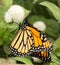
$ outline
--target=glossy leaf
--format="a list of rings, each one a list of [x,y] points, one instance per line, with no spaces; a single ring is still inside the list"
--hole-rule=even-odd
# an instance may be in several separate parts
[[[60,20],[60,14],[59,16],[60,12],[60,8],[54,4],[50,2],[47,1],[43,2],[39,3],[39,4],[47,7],[52,13],[54,17],[58,20]]]
[[[52,53],[51,55],[51,59],[54,64],[60,65],[60,60],[56,57],[58,56],[54,56],[56,55]]]
[[[58,56],[60,56],[60,36],[54,43],[54,53]]]
[[[18,61],[20,61],[26,64],[26,65],[30,64],[28,65],[33,65],[33,64],[29,58],[23,57],[14,57],[12,58]]]

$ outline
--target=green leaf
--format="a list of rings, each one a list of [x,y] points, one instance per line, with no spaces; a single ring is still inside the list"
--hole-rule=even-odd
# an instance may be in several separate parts
[[[3,22],[4,20],[4,15],[8,8],[12,5],[13,1],[14,0],[1,0],[2,5],[1,3],[0,8],[0,23],[2,19]]]
[[[17,4],[20,5],[29,10],[31,10],[31,9],[33,5],[33,0],[24,0],[26,1],[22,0],[18,1],[20,0],[13,0],[13,4]]]
[[[54,17],[58,20],[60,20],[60,14],[59,16],[60,12],[60,8],[59,8],[54,4],[50,2],[44,1],[46,2],[43,2],[39,3],[39,4],[47,7],[52,13]]]
[[[0,41],[1,43],[0,43],[1,46],[3,44],[3,38],[6,31],[6,22],[4,21],[4,15],[6,11],[12,5],[13,0],[1,0],[1,4],[0,4]],[[1,41],[2,41],[2,42]]]
[[[56,57],[57,56],[52,53],[51,56],[52,62],[57,64],[60,65],[60,60]]]
[[[28,65],[33,65],[32,61],[28,58],[24,57],[14,57],[12,58],[18,61],[20,61],[26,64],[26,65],[30,64]]]
[[[12,39],[16,33],[18,29],[18,24],[14,23],[10,23],[8,24],[2,21],[0,24],[0,43],[1,41],[0,45],[8,45],[12,40]]]
[[[7,55],[10,54],[9,47],[6,45],[3,47],[4,51]]]
[[[25,17],[23,18],[26,18],[30,13],[30,11],[24,8],[25,13]]]
[[[9,33],[7,33],[5,32],[5,34],[3,38],[3,42],[4,44],[2,45],[10,45],[8,44],[12,41],[13,35]]]
[[[13,2],[13,0],[1,0],[2,5],[1,3],[0,8],[1,8],[0,11],[2,11],[9,8],[12,4]],[[1,10],[2,9],[4,10]]]
[[[2,38],[1,40],[0,38],[0,46],[2,46],[3,42]]]
[[[6,8],[8,8],[12,5],[13,1],[14,0],[2,0],[3,3]]]
[[[60,57],[60,36],[54,43],[54,54],[55,54]]]
[[[58,48],[60,48],[60,36],[54,43],[54,50]]]
[[[0,28],[0,45],[3,45],[3,39],[5,32],[5,30]]]
[[[6,30],[10,33],[16,30],[16,28],[17,30],[19,25],[15,23],[8,23],[10,24],[6,24],[6,28],[9,30]]]
[[[55,30],[48,26],[47,25],[46,32],[46,33],[52,37],[52,38],[57,39],[60,35],[60,33],[59,33]]]
[[[60,64],[57,64],[53,62],[52,62],[48,65],[60,65]]]

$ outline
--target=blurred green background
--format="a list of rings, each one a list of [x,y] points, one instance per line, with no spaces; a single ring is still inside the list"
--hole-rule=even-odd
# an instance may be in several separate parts
[[[42,65],[60,65],[60,0],[0,0],[0,62],[6,62],[6,61],[9,63],[17,63],[24,64],[24,63],[28,65],[28,64],[33,65],[39,65],[37,64]],[[36,61],[38,60],[35,61],[31,59],[33,58],[29,57],[25,58],[19,57],[15,57],[9,52],[8,47],[10,43],[15,35],[18,29],[18,24],[14,23],[11,23],[7,24],[4,20],[4,14],[8,9],[11,5],[14,5],[12,4],[17,4],[22,6],[27,9],[31,11],[30,15],[29,13],[28,19],[32,24],[37,21],[43,21],[46,25],[46,30],[44,31],[49,39],[50,39],[53,44],[53,50],[51,54],[52,61],[51,62],[46,64],[41,62],[42,61],[38,62]],[[7,60],[8,58],[8,61]]]

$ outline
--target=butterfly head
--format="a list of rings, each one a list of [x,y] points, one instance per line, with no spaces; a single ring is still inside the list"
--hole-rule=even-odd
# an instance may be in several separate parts
[[[25,27],[29,25],[29,24],[27,19],[26,19],[23,21],[24,22],[19,25],[19,29],[21,29],[25,30],[27,28]]]

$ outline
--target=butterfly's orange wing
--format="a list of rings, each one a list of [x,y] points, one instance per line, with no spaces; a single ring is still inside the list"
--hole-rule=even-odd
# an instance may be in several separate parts
[[[40,32],[36,29],[32,27],[28,26],[26,26],[28,30],[31,30],[33,38],[34,38],[34,47],[38,47],[39,45],[42,46],[42,41],[40,37]]]
[[[34,47],[36,50],[37,51],[41,50],[42,49],[47,49],[47,47],[49,51],[52,50],[52,44],[51,43],[47,38],[45,34],[42,34],[42,32],[40,32],[36,29],[32,27],[28,26],[25,27],[32,32],[32,34],[34,41]]]

